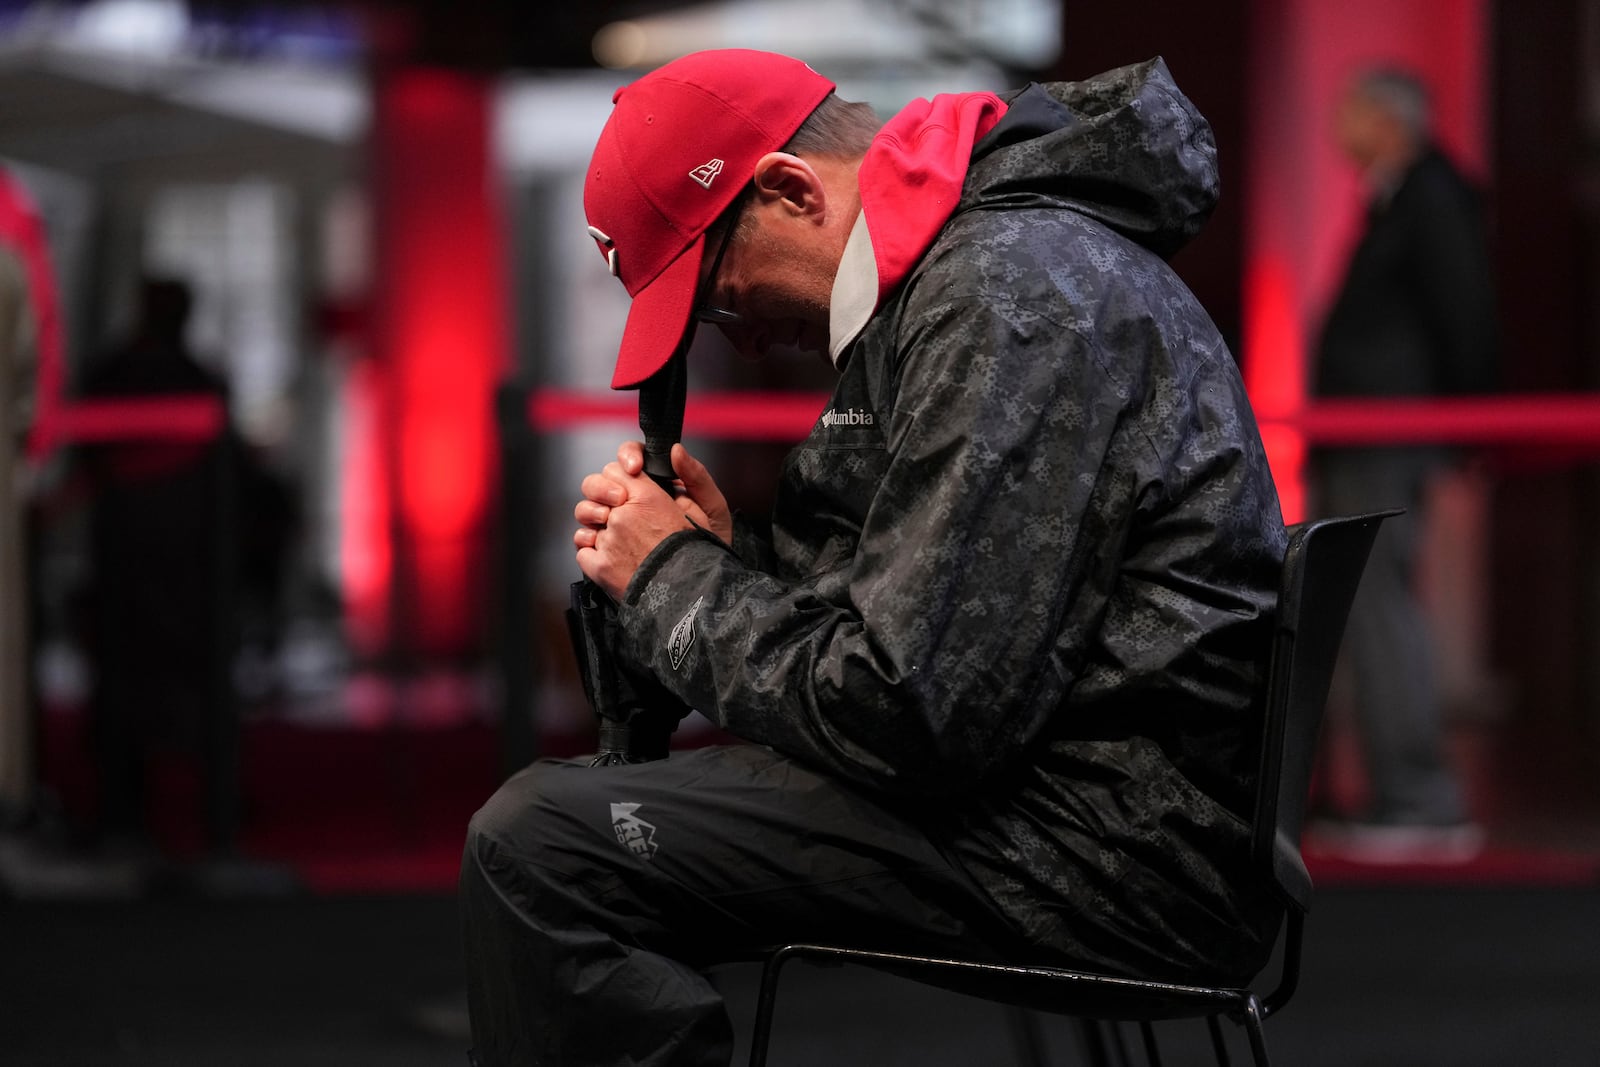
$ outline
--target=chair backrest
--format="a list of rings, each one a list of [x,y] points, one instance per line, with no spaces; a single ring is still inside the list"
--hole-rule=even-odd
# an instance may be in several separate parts
[[[1299,846],[1324,708],[1349,609],[1381,521],[1400,512],[1393,510],[1316,520],[1292,528],[1283,567],[1265,701],[1264,730],[1253,826],[1252,855],[1256,868],[1271,879],[1285,899],[1304,913],[1310,906],[1312,885]]]

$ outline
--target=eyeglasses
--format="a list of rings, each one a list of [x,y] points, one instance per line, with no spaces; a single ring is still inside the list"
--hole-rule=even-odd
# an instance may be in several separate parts
[[[734,232],[738,228],[739,212],[735,211],[728,218],[720,244],[712,262],[711,269],[705,281],[707,295],[714,291],[720,266]],[[702,302],[696,306],[694,316],[700,322],[723,326],[738,325],[743,322],[742,316],[736,312],[707,303]]]

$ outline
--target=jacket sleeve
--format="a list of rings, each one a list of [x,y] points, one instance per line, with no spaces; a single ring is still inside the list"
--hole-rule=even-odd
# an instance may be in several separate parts
[[[880,789],[923,795],[961,792],[1018,757],[1064,697],[1112,580],[1126,506],[1109,506],[1102,464],[1116,432],[1124,393],[1069,327],[1003,301],[944,297],[905,320],[920,323],[914,334],[900,336],[896,396],[887,431],[888,463],[847,571],[824,597],[820,584],[788,582],[751,570],[710,538],[675,534],[648,558],[625,594],[622,615],[631,650],[687,702],[738,736],[813,762]]]
[[[777,570],[777,562],[769,524],[758,521],[743,513],[735,513],[733,517],[734,526],[732,548],[740,560],[753,569],[771,572]]]

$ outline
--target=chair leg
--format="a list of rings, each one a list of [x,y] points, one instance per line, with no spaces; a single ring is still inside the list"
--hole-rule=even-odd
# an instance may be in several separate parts
[[[1152,1023],[1148,1020],[1139,1020],[1139,1028],[1148,1067],[1161,1067],[1161,1058]]]
[[[1030,1067],[1048,1067],[1043,1034],[1036,1012],[1016,1004],[1006,1008],[1018,1061]]]
[[[1079,1036],[1083,1044],[1083,1049],[1086,1062],[1093,1067],[1111,1067],[1111,1062],[1103,1035],[1101,1021],[1093,1019],[1081,1018],[1077,1020]]]
[[[1112,1036],[1112,1043],[1116,1050],[1118,1063],[1126,1067],[1131,1067],[1132,1062],[1121,1025],[1115,1021],[1105,1023]]]
[[[1266,1048],[1263,1022],[1264,1016],[1261,1004],[1256,996],[1251,995],[1245,1005],[1243,1023],[1248,1035],[1254,1061],[1257,1067],[1270,1067]]]
[[[752,1029],[749,1067],[765,1067],[775,1006],[780,968],[787,957],[780,952],[769,958],[763,966],[756,1016]]]
[[[1231,1067],[1231,1061],[1219,1017],[1215,1015],[1207,1016],[1207,1022],[1218,1067]]]

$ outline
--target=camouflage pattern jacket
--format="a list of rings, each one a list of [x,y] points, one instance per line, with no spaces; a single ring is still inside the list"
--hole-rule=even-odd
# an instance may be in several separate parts
[[[787,459],[768,537],[742,531],[732,549],[704,533],[674,534],[646,559],[620,605],[626,649],[683,699],[732,733],[830,771],[917,813],[1040,953],[1158,977],[1247,976],[1263,963],[1278,913],[1242,875],[1259,702],[1286,531],[1237,365],[1209,318],[1163,259],[1197,232],[1217,197],[1211,131],[1155,60],[1079,83],[1034,85],[1008,98],[1005,117],[976,145],[953,216],[849,348],[835,395],[809,437]]]

